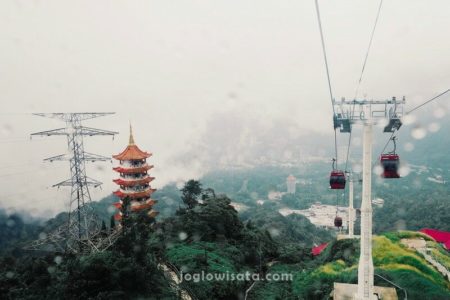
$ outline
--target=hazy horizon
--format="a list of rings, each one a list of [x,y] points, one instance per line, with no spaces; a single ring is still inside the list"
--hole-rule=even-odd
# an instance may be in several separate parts
[[[305,147],[316,146],[332,134],[331,111],[316,15],[314,1],[242,1],[234,3],[227,1],[137,1],[132,4],[120,1],[1,1],[0,6],[0,48],[0,88],[3,108],[0,114],[0,175],[1,179],[0,206],[29,210],[32,214],[53,213],[66,209],[69,189],[54,189],[50,186],[69,177],[69,166],[66,162],[43,163],[41,159],[67,152],[66,137],[30,138],[30,133],[63,127],[65,123],[30,115],[37,112],[112,111],[117,114],[85,122],[86,126],[121,132],[113,141],[110,137],[86,138],[85,151],[108,156],[121,152],[127,143],[129,121],[133,124],[137,145],[155,155],[150,160],[154,166],[155,186],[159,188],[170,182],[200,177],[210,167],[213,160],[224,163],[247,161],[266,148],[276,154],[287,152],[286,157],[297,157],[310,152],[295,148],[300,137],[308,137]],[[450,27],[450,1],[402,1],[384,2],[359,95],[375,99],[406,96],[407,107],[411,108],[450,87],[450,40],[445,38]],[[379,2],[337,1],[319,1],[335,98],[353,97]],[[104,182],[103,191],[92,190],[92,200],[97,200],[113,191],[111,163],[97,163],[87,169],[89,176]],[[445,115],[449,110],[448,95],[427,110],[433,120],[433,111]],[[319,153],[325,157],[333,150],[329,141]],[[425,118],[421,111],[417,116]]]

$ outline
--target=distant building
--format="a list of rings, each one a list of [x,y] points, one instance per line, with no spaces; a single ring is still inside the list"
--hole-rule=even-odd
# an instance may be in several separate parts
[[[295,194],[296,190],[296,184],[297,180],[293,175],[289,175],[287,178],[286,182],[287,184],[287,193],[291,194]]]

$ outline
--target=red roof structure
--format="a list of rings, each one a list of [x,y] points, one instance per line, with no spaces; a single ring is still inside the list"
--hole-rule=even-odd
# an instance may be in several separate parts
[[[112,156],[117,160],[121,161],[130,160],[139,160],[148,158],[153,154],[140,150],[139,147],[135,144],[134,139],[131,127],[130,125],[130,131],[129,144],[124,151],[119,154]]]
[[[150,197],[152,193],[156,191],[156,189],[152,189],[150,188],[143,191],[135,192],[129,192],[129,193],[118,190],[112,193],[122,199],[123,198],[128,197],[132,199],[137,198],[141,198]]]
[[[435,240],[437,242],[443,244],[443,245],[448,251],[450,248],[450,232],[442,231],[434,229],[424,228],[426,229],[421,229],[420,232],[425,234],[429,236]]]
[[[135,160],[144,159],[149,157],[153,154],[140,150],[136,145],[132,144],[131,144],[127,146],[127,147],[123,152],[117,155],[113,155],[113,159],[114,158],[121,161],[130,160]]]
[[[324,243],[320,245],[312,248],[312,255],[315,256],[316,256],[322,253],[322,252],[328,245],[328,243]]]
[[[426,229],[422,229],[419,231],[431,237],[435,240],[440,243],[444,243],[450,240],[450,232],[440,231],[439,230],[424,228]]]
[[[129,180],[125,180],[121,178],[117,179],[114,179],[113,182],[121,186],[130,186],[141,185],[147,183],[149,183],[155,179],[155,177],[145,176],[147,177],[141,178],[143,179]]]

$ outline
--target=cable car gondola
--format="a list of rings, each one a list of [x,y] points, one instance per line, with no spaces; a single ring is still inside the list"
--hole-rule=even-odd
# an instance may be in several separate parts
[[[330,188],[333,189],[345,189],[346,179],[346,177],[344,171],[335,169],[334,167],[335,163],[335,159],[333,159],[333,169],[330,175]]]
[[[383,169],[383,171],[381,175],[383,178],[391,179],[396,178],[400,178],[400,176],[398,172],[400,161],[399,157],[400,156],[395,153],[396,147],[396,138],[394,137],[393,136],[392,140],[394,144],[394,149],[392,152],[381,154],[380,159],[380,163]]]
[[[399,160],[399,156],[396,154],[382,154],[380,158],[380,162],[383,168],[382,177],[385,178],[389,179],[396,178],[400,178],[398,171],[400,161]]]

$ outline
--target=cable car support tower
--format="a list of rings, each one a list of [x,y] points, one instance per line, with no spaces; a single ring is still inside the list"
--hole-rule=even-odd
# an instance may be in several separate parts
[[[402,124],[401,119],[404,113],[403,108],[405,101],[404,97],[400,100],[394,98],[387,100],[353,100],[349,101],[344,99],[332,102],[335,112],[333,120],[334,128],[342,132],[350,133],[354,125],[363,125],[363,163],[362,178],[363,182],[362,191],[361,216],[360,257],[358,271],[358,287],[355,299],[362,300],[376,299],[374,293],[374,271],[372,255],[372,207],[371,196],[372,164],[373,126],[377,124],[384,125],[384,133],[392,133],[399,129]]]
[[[31,134],[31,137],[36,136],[67,136],[67,140],[69,153],[48,158],[44,160],[49,162],[58,161],[70,161],[70,166],[71,178],[56,184],[52,187],[71,187],[71,192],[67,222],[58,228],[53,232],[48,234],[43,238],[37,240],[27,247],[28,250],[45,250],[75,253],[85,253],[102,251],[113,243],[112,237],[116,235],[113,233],[108,234],[100,232],[100,225],[91,205],[91,199],[89,187],[99,187],[102,183],[86,175],[85,162],[106,161],[112,160],[108,157],[90,153],[84,151],[83,136],[114,136],[117,132],[98,129],[82,126],[82,121],[99,117],[110,115],[115,113],[37,113],[33,115],[56,119],[65,122],[66,127]]]

